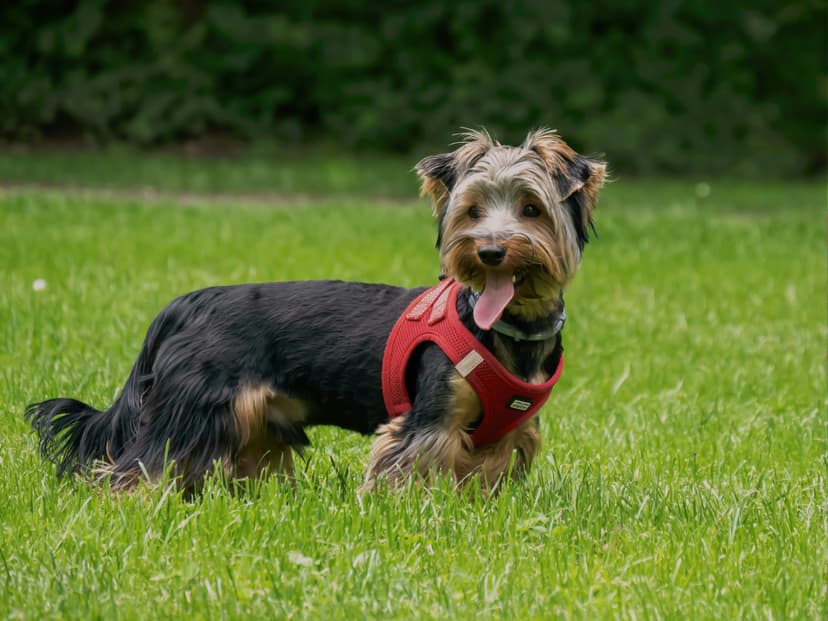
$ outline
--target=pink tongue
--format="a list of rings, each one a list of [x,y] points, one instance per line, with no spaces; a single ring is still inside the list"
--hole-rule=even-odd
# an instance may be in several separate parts
[[[482,330],[489,330],[500,317],[505,308],[509,303],[514,295],[514,286],[511,273],[497,273],[487,270],[485,287],[473,310],[474,321]]]

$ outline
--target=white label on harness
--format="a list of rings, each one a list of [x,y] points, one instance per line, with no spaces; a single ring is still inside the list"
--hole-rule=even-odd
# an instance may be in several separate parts
[[[475,350],[471,350],[468,354],[455,365],[456,370],[460,373],[463,378],[467,377],[479,364],[483,362],[483,357]]]
[[[508,407],[515,410],[523,412],[527,411],[532,406],[532,402],[528,400],[522,399],[515,397],[508,405]]]

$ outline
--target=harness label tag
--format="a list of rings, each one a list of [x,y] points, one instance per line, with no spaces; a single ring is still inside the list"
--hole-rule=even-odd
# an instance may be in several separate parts
[[[475,350],[473,349],[455,365],[456,370],[460,373],[462,377],[466,377],[485,359]]]
[[[532,401],[525,398],[515,397],[508,403],[508,407],[511,409],[522,412],[526,412],[532,405]]]

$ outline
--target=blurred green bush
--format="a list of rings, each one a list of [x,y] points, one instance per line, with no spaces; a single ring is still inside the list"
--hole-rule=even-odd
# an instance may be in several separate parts
[[[291,0],[278,3],[192,0],[82,0],[74,2],[15,0],[0,10],[0,137],[26,141],[67,135],[144,144],[168,143],[218,132],[294,144],[328,140],[352,149],[395,151],[445,147],[449,136],[463,126],[485,125],[504,141],[519,140],[529,127],[552,124],[579,149],[602,149],[620,171],[675,174],[688,173],[764,175],[814,174],[825,168],[826,58],[826,3],[814,0],[772,0],[697,2],[615,0],[608,3],[474,0],[371,3],[352,0]]]

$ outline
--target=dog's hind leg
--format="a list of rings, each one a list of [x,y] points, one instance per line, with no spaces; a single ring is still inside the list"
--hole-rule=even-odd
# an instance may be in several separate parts
[[[283,474],[293,476],[293,458],[291,445],[282,442],[279,436],[269,431],[265,432],[248,442],[240,451],[236,458],[233,476],[240,479],[244,478],[255,479],[271,474]]]
[[[293,473],[292,450],[299,450],[309,442],[301,426],[305,410],[303,402],[279,394],[268,384],[247,385],[233,389],[226,386],[215,388],[200,385],[184,390],[178,389],[169,382],[155,384],[160,393],[148,394],[145,417],[135,440],[124,453],[114,459],[108,459],[94,470],[98,478],[109,478],[112,489],[123,491],[132,490],[142,479],[154,483],[161,479],[166,467],[182,488],[197,491],[205,475],[217,468],[228,478],[257,478],[266,473]]]
[[[267,474],[280,473],[291,476],[293,472],[293,450],[299,451],[309,442],[301,426],[305,418],[306,407],[302,401],[279,394],[268,385],[243,387],[234,400],[233,406],[238,442],[238,448],[235,457],[234,477],[255,479]]]

